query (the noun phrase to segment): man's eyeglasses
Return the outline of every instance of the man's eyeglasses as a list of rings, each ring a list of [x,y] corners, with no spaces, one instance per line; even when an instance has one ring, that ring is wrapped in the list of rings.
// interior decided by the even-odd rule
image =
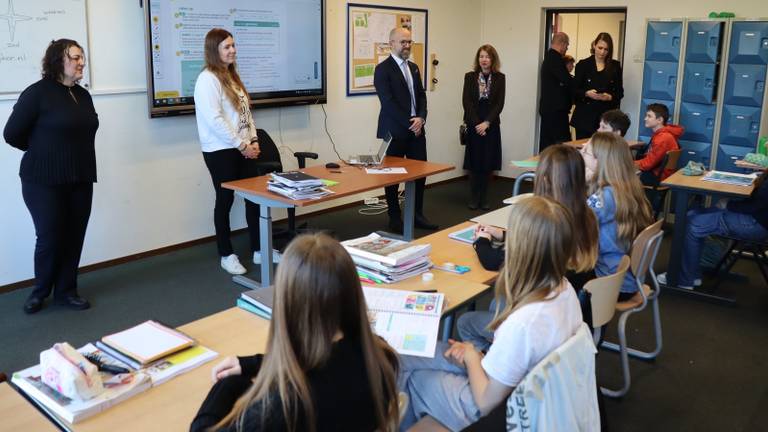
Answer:
[[[407,46],[412,45],[413,41],[411,40],[402,40],[398,42],[396,41],[391,41],[394,43],[398,43],[402,46]]]

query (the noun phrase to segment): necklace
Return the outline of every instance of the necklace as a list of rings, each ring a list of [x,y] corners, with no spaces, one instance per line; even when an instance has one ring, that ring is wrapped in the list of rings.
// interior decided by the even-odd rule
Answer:
[[[80,104],[79,103],[73,92],[71,87],[68,87],[67,89],[69,94],[76,104]]]

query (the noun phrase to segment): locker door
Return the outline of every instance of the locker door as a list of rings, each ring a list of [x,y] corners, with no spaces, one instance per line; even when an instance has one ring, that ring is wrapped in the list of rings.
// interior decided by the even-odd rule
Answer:
[[[679,62],[680,44],[682,33],[682,22],[649,22],[647,30],[645,58],[646,61],[658,61]]]
[[[724,101],[725,104],[738,105],[754,106],[758,107],[762,105],[766,75],[766,65],[731,64],[728,68]]]
[[[706,143],[691,141],[680,140],[679,142],[682,152],[678,163],[678,167],[683,168],[690,160],[704,164],[707,169],[710,165],[712,145],[711,143]]]
[[[716,106],[682,102],[679,120],[679,124],[686,129],[681,139],[711,143],[713,138],[713,132]]]
[[[705,63],[686,63],[685,68],[683,86],[682,100],[688,102],[693,102],[707,104],[713,103],[716,74],[716,65]]]
[[[754,151],[754,148],[750,148],[737,146],[723,145],[722,144],[718,146],[716,167],[714,168],[720,171],[737,172],[747,172],[747,171],[736,166],[735,162],[744,158],[746,154]]]
[[[723,108],[720,135],[720,142],[724,144],[749,147],[754,149],[757,145],[758,136],[760,125],[761,109],[758,107],[751,107],[724,105]]]
[[[664,104],[668,108],[670,115],[670,119],[672,118],[675,111],[675,102],[671,100],[647,99],[642,99],[641,104],[639,115],[638,126],[638,135],[650,137],[653,133],[652,131],[644,126],[644,119],[646,112],[646,107],[653,103],[657,103]]]
[[[768,63],[768,22],[734,22],[732,27],[731,42],[729,54],[730,63],[753,64],[764,64]]]
[[[677,76],[677,64],[668,62],[646,61],[644,66],[643,87],[643,97],[648,98],[671,100],[675,100],[675,95]]]
[[[723,22],[713,21],[706,21],[704,22],[689,22],[688,26],[686,56],[685,57],[687,62],[710,63],[716,63],[719,57],[720,47],[720,38]]]

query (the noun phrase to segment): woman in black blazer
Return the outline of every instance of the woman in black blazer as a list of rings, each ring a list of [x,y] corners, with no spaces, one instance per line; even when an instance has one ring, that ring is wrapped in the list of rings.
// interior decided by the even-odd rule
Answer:
[[[492,171],[501,169],[501,141],[499,116],[504,106],[505,94],[505,75],[499,71],[500,64],[498,55],[493,46],[485,44],[478,49],[474,63],[474,70],[465,74],[462,99],[464,111],[464,121],[467,126],[468,137],[463,168],[470,171],[470,199],[468,207],[473,210],[478,208],[489,209],[487,194],[488,183]]]
[[[619,108],[623,92],[622,71],[620,63],[612,58],[613,52],[613,42],[610,34],[604,32],[599,34],[592,44],[591,56],[578,62],[576,66],[574,88],[575,109],[571,118],[571,125],[576,129],[576,139],[589,138],[598,128],[601,115],[606,111]]]

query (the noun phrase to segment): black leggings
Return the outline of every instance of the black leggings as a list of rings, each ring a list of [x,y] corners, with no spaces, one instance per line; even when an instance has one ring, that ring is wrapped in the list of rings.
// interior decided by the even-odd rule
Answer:
[[[235,148],[203,153],[204,159],[211,176],[216,195],[215,199],[214,220],[218,252],[220,256],[225,257],[234,253],[230,237],[231,230],[230,225],[230,213],[234,200],[234,191],[222,188],[220,183],[258,176],[258,165],[255,160],[246,158]],[[259,206],[247,200],[245,200],[245,211],[252,251],[259,250]]]
[[[61,299],[77,295],[77,275],[85,234],[91,211],[93,190],[93,183],[83,183],[59,185],[47,185],[31,183],[22,181],[22,196],[32,217],[36,234],[36,242],[34,256],[35,288],[29,297],[45,298],[54,292],[54,298]]]

